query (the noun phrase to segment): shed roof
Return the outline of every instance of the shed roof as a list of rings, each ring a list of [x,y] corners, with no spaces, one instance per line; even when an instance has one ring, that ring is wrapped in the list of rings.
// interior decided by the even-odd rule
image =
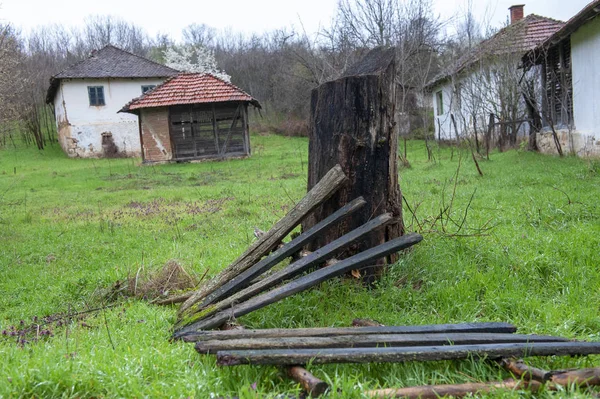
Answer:
[[[170,78],[160,85],[128,103],[119,112],[134,112],[139,109],[144,108],[189,104],[213,103],[235,101],[243,101],[252,103],[256,107],[260,108],[259,102],[242,90],[234,85],[216,77],[210,74],[192,73],[183,73]]]
[[[47,103],[51,103],[54,99],[59,83],[61,79],[76,78],[164,78],[175,75],[178,71],[153,61],[118,48],[111,45],[107,45],[101,49],[93,52],[89,57],[70,66],[54,76],[50,80],[50,86],[48,90],[46,99]]]
[[[458,59],[458,61],[438,75],[427,84],[428,87],[432,87],[439,83],[456,74],[461,72],[477,62],[491,56],[496,56],[504,54],[522,54],[535,48],[564,26],[564,22],[534,14],[531,14],[526,17],[512,24],[507,26],[488,39],[481,42],[469,52]]]

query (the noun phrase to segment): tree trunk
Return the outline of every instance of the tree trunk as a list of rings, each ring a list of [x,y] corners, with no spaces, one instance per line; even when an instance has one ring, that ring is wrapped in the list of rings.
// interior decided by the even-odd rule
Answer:
[[[312,243],[313,250],[321,247],[349,231],[362,225],[375,216],[386,212],[393,214],[394,222],[382,231],[374,232],[350,248],[346,256],[361,252],[402,235],[403,231],[400,188],[398,182],[398,134],[396,108],[395,49],[374,49],[362,60],[347,71],[345,77],[321,85],[312,92],[309,154],[308,187],[309,191],[333,165],[340,164],[350,182],[320,206],[315,211],[303,224],[303,231],[308,229],[347,203],[351,199],[362,195],[367,202],[366,206]],[[387,258],[378,260],[375,266],[366,270],[366,280],[371,281],[380,274],[386,261],[393,264],[398,257],[394,254]]]

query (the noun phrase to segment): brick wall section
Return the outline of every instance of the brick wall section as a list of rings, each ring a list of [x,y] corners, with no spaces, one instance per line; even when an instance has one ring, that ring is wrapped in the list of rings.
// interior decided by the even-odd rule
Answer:
[[[142,146],[145,161],[152,162],[168,161],[172,159],[172,152],[169,131],[168,107],[161,107],[159,108],[146,108],[141,110]]]

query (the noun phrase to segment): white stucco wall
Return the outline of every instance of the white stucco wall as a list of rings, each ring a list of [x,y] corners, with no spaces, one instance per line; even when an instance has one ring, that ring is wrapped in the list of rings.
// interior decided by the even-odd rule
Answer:
[[[65,79],[61,80],[54,102],[59,138],[62,147],[69,156],[92,157],[103,155],[102,138],[102,133],[110,133],[119,153],[129,156],[140,156],[139,126],[137,116],[126,113],[116,113],[128,102],[142,94],[141,85],[157,85],[162,83],[163,79],[151,79]],[[89,106],[88,86],[104,86],[105,106]]]
[[[432,90],[432,97],[434,117],[435,137],[436,139],[445,140],[451,140],[456,139],[456,133],[452,123],[450,115],[454,113],[455,117],[458,112],[453,93],[453,89],[451,81],[447,80],[434,87]],[[438,106],[437,95],[441,90],[443,100],[442,113],[438,112]],[[459,131],[462,126],[458,118],[456,121]]]
[[[574,127],[573,150],[580,156],[600,156],[600,17],[596,17],[575,31],[571,36],[571,57],[572,63]]]

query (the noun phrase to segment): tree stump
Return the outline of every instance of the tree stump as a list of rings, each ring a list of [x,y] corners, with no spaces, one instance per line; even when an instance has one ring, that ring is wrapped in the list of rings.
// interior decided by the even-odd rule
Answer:
[[[401,193],[398,181],[397,153],[398,149],[398,132],[396,104],[397,95],[395,55],[395,49],[375,48],[360,61],[348,69],[342,78],[322,84],[312,92],[311,105],[308,180],[309,191],[334,164],[340,164],[350,181],[328,200],[318,207],[304,222],[303,231],[308,229],[354,198],[362,195],[368,204],[342,223],[323,234],[311,244],[314,251],[380,214],[391,213],[396,221],[387,227],[372,233],[352,246],[344,256],[349,256],[400,236],[404,233],[401,208]],[[372,282],[383,270],[385,264],[396,262],[397,254],[377,261],[375,265],[365,270],[363,276],[367,282]]]

